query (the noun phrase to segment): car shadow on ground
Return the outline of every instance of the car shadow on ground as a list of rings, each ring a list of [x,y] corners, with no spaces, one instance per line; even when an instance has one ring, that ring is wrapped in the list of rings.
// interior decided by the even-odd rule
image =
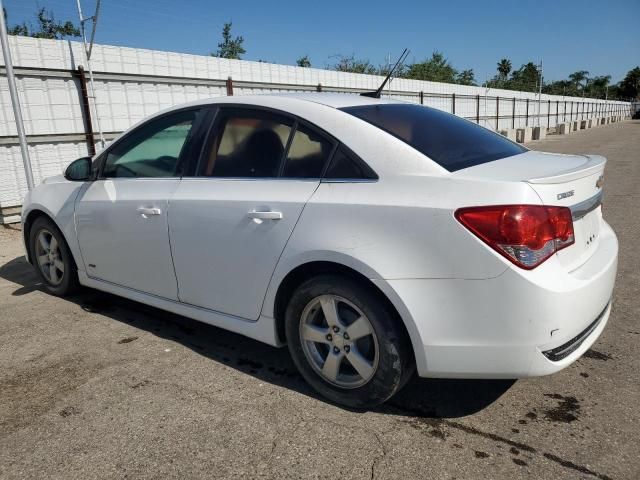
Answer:
[[[286,348],[275,348],[234,333],[133,301],[91,289],[82,289],[80,293],[65,299],[76,304],[86,311],[100,314],[180,344],[202,355],[252,376],[262,381],[293,390],[321,401],[326,401],[312,390],[298,373]],[[487,407],[503,395],[513,384],[514,380],[466,380],[424,379],[416,376],[396,396],[374,411],[381,413],[428,418],[457,418],[475,413]],[[23,257],[18,257],[0,266],[0,277],[21,286],[12,293],[16,296],[25,296],[35,291],[44,289],[32,268]]]

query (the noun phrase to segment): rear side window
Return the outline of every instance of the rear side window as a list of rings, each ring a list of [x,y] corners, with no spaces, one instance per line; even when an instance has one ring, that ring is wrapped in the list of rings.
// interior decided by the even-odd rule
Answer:
[[[363,180],[368,179],[377,179],[376,174],[366,165],[362,161],[356,160],[353,156],[349,154],[343,146],[340,146],[336,151],[325,174],[325,179],[329,180],[334,179],[359,179]]]
[[[341,110],[357,117],[397,137],[451,172],[526,152],[525,148],[508,140],[503,136],[458,117],[436,109],[413,104],[380,104],[342,108]]]
[[[286,178],[320,178],[325,165],[333,149],[333,143],[304,126],[299,123],[289,148],[282,176]]]
[[[201,166],[200,175],[212,177],[231,177],[272,178],[278,176],[280,167],[292,129],[293,122],[286,117],[265,112],[248,110],[222,111],[217,125],[213,143]]]

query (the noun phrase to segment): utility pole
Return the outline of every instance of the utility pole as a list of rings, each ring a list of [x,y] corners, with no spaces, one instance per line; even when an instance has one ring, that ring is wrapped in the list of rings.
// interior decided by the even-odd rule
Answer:
[[[543,79],[543,62],[541,58],[540,63],[539,79],[538,86],[538,107],[537,122],[537,126],[540,127],[541,102],[541,95]]]
[[[32,190],[35,186],[24,127],[19,98],[16,86],[11,55],[9,47],[2,0],[0,0],[0,38],[4,60],[6,73],[18,136],[24,167],[27,186],[28,190]]]
[[[98,113],[95,93],[93,72],[91,67],[90,60],[97,24],[100,5],[101,0],[97,0],[95,12],[92,17],[84,17],[82,11],[80,0],[77,0],[77,6],[83,42],[83,50],[86,64],[89,74],[90,96],[93,101],[93,109],[95,120],[95,122],[99,135],[101,146],[103,149],[105,146],[105,139],[100,124]],[[85,22],[90,21],[92,22],[92,31],[89,46],[87,46],[87,41],[85,27]]]

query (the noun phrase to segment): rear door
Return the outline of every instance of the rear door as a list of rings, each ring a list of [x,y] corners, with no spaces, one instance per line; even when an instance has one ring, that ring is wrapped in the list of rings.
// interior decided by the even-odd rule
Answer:
[[[242,107],[220,107],[199,164],[191,178],[184,177],[170,201],[169,228],[175,269],[179,287],[179,298],[182,302],[251,320],[258,318],[272,273],[307,201],[317,188],[326,164],[334,148],[334,142],[312,127],[282,114]]]

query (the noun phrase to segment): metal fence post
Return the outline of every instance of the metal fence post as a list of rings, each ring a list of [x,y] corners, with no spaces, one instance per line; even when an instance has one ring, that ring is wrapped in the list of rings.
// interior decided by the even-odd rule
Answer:
[[[528,125],[529,109],[529,100],[527,97],[526,101],[526,105],[525,122],[525,127],[529,126]]]
[[[548,100],[547,118],[548,122],[547,128],[550,128],[550,116],[551,104],[551,100]]]
[[[424,103],[424,92],[422,91],[419,92],[419,96],[420,104],[423,105]]]
[[[233,83],[232,78],[233,77],[229,76],[226,81],[226,86],[227,96],[233,96]]]
[[[456,110],[456,97],[455,93],[452,93],[452,114],[454,114],[455,116]]]
[[[80,95],[80,104],[82,111],[85,130],[85,137],[89,156],[94,156],[96,152],[94,135],[89,100],[87,87],[87,83],[84,67],[79,65],[75,73],[78,79],[80,87],[79,91]]]
[[[496,98],[496,130],[499,131],[499,106],[500,98],[498,95]]]
[[[515,129],[516,108],[516,97],[514,96],[512,100],[512,129]]]
[[[480,96],[479,93],[476,97],[476,121],[478,125],[480,122]]]

